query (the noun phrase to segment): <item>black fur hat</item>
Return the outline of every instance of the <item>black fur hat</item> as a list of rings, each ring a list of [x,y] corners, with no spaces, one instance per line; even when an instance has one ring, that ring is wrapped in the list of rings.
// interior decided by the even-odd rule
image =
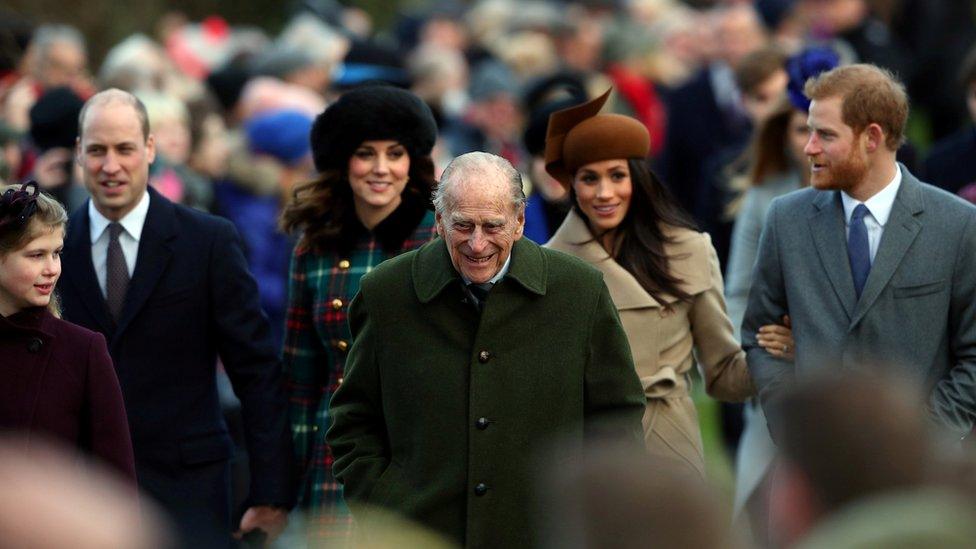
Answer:
[[[429,156],[436,138],[437,129],[431,109],[420,99],[409,91],[386,85],[368,85],[348,91],[316,117],[311,130],[311,144],[315,166],[318,171],[335,170],[346,170],[349,158],[364,140],[395,140],[404,146],[412,159]]]

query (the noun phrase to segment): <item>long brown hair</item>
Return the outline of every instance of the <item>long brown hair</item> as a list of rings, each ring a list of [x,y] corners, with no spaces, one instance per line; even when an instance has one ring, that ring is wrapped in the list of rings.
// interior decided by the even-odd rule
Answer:
[[[760,185],[771,176],[787,172],[794,167],[794,163],[787,153],[787,140],[790,121],[795,110],[791,102],[784,96],[767,118],[758,128],[746,154],[749,159],[748,176],[751,185],[756,186]]]
[[[672,274],[669,268],[670,258],[663,247],[667,243],[671,243],[673,239],[665,235],[663,229],[665,225],[693,230],[697,230],[695,223],[681,207],[671,193],[648,167],[646,160],[633,158],[627,160],[633,191],[629,209],[617,230],[611,257],[634,277],[644,290],[668,310],[673,308],[663,300],[663,294],[668,294],[682,301],[690,301],[693,296],[679,287],[684,282]],[[583,219],[587,219],[579,205],[572,185],[570,185],[571,198],[574,209]],[[599,240],[602,235],[596,234],[593,239]]]
[[[755,130],[749,145],[739,157],[722,171],[730,184],[730,188],[738,193],[737,197],[728,204],[725,213],[725,218],[733,221],[742,205],[745,193],[751,187],[760,186],[773,176],[786,173],[799,167],[789,155],[787,141],[791,119],[796,109],[785,94],[767,117]]]
[[[289,234],[302,233],[299,245],[310,249],[316,253],[325,253],[338,247],[343,228],[355,220],[356,213],[353,203],[353,196],[346,171],[326,170],[315,179],[296,186],[280,217],[279,224],[283,231]],[[409,178],[402,195],[405,200],[417,200],[428,204],[436,183],[434,176],[434,165],[430,155],[417,158],[410,157]]]

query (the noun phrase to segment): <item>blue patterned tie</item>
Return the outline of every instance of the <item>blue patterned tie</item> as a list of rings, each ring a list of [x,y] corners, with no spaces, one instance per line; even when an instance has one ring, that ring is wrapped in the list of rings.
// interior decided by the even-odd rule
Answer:
[[[858,204],[854,210],[850,222],[848,240],[848,253],[855,290],[859,299],[871,269],[871,262],[868,236],[864,218],[869,212],[865,204]]]

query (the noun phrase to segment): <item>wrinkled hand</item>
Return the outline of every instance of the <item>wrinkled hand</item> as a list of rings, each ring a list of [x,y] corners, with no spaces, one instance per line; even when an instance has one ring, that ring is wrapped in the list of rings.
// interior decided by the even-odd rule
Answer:
[[[257,506],[248,508],[242,517],[239,528],[233,535],[235,539],[241,539],[244,534],[258,528],[267,534],[266,544],[271,542],[281,534],[287,525],[288,519],[288,512],[280,508],[268,506]]]
[[[773,356],[790,361],[794,360],[795,356],[795,348],[791,326],[791,321],[789,315],[784,315],[782,319],[784,325],[777,325],[773,324],[760,327],[757,337],[757,343]]]

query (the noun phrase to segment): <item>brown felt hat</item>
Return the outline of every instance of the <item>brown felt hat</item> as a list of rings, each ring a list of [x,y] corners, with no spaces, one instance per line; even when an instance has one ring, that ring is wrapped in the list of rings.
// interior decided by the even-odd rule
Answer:
[[[545,165],[548,173],[567,187],[571,185],[576,169],[592,162],[615,159],[645,158],[650,152],[650,137],[647,128],[635,118],[617,114],[598,114],[612,92],[612,88],[601,96],[582,104],[555,112],[549,118],[545,150]]]

